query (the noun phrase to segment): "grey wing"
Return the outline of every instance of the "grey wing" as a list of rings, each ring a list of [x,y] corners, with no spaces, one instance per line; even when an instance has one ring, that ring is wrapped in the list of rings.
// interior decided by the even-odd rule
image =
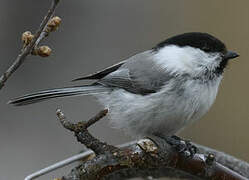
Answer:
[[[157,64],[153,58],[154,51],[150,50],[138,54],[126,60],[119,68],[100,79],[97,83],[105,86],[122,88],[128,91],[138,94],[144,95],[157,92],[163,86],[171,79],[172,79],[172,75],[168,73]]]

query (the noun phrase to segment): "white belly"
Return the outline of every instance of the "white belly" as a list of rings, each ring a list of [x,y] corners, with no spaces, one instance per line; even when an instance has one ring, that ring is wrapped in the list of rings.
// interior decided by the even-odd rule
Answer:
[[[98,100],[107,108],[109,109],[109,116],[112,126],[119,129],[123,129],[126,134],[137,137],[147,136],[154,133],[161,134],[165,136],[173,135],[187,125],[201,118],[210,108],[216,97],[221,78],[208,84],[198,84],[194,81],[188,81],[184,86],[184,90],[175,91],[169,91],[170,86],[168,85],[159,92],[144,96],[131,93],[121,89],[115,90],[109,94],[98,96]]]

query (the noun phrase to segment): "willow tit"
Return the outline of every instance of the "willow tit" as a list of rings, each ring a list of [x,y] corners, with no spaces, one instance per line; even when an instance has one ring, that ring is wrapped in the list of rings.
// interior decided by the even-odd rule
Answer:
[[[167,137],[173,135],[188,125],[202,117],[209,110],[215,99],[223,76],[223,72],[229,60],[239,56],[237,53],[227,50],[225,44],[208,33],[192,32],[175,36],[165,40],[152,49],[137,54],[129,58],[103,70],[74,80],[95,80],[93,84],[74,87],[70,87],[41,91],[13,99],[8,103],[16,105],[24,105],[38,102],[52,98],[81,95],[94,95],[104,107],[109,109],[109,116],[112,126],[123,130],[130,135],[134,137],[148,136],[158,134]]]

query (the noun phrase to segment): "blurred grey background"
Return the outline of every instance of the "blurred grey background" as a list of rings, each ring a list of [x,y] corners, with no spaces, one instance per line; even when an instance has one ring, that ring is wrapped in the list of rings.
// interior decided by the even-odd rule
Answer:
[[[150,48],[159,42],[173,35],[185,32],[194,31],[209,32],[224,41],[230,49],[239,52],[240,58],[230,64],[225,74],[216,102],[208,114],[198,122],[184,130],[180,135],[193,141],[228,153],[249,162],[249,100],[248,96],[249,88],[248,80],[249,54],[249,13],[248,9],[249,1],[219,0],[202,1],[190,0],[186,1],[176,0],[80,0],[66,1],[62,0],[56,12],[64,20],[58,32],[52,34],[43,44],[49,45],[53,50],[52,57],[44,58],[30,56],[24,64],[9,80],[6,85],[0,92],[0,111],[1,115],[0,136],[0,179],[22,179],[27,175],[33,172],[79,152],[82,147],[71,133],[62,128],[56,118],[55,112],[57,108],[62,108],[68,118],[75,121],[88,119],[102,108],[90,97],[80,97],[60,99],[22,107],[15,107],[5,104],[9,99],[26,93],[48,88],[75,85],[69,81],[81,75],[88,74],[117,62],[133,54]],[[0,0],[0,51],[1,55],[0,70],[1,75],[17,56],[21,47],[20,35],[27,30],[35,31],[39,25],[50,4],[50,0],[37,1],[27,0]],[[106,118],[91,128],[92,133],[101,139],[113,144],[118,144],[131,140],[120,132],[108,126]],[[50,179],[68,173],[71,167],[54,172],[39,179]]]

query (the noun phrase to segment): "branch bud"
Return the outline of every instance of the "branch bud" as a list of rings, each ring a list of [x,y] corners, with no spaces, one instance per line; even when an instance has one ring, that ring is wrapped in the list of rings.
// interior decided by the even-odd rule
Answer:
[[[27,31],[22,34],[22,38],[21,38],[23,42],[24,45],[26,46],[31,42],[34,37],[34,35],[29,31]]]
[[[61,23],[61,18],[57,16],[54,17],[48,22],[47,27],[47,31],[50,32],[56,31]]]
[[[214,163],[215,159],[215,158],[214,154],[208,154],[207,158],[206,159],[206,164],[210,166]]]
[[[47,57],[51,55],[52,50],[47,46],[40,46],[40,47],[36,49],[33,51],[33,55],[38,55],[42,57]]]

